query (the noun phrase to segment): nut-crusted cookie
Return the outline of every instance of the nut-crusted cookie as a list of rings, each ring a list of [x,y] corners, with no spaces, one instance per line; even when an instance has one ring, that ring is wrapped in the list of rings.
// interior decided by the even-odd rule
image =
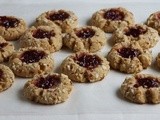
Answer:
[[[73,29],[72,31],[66,34],[63,40],[64,45],[76,52],[81,51],[95,52],[101,49],[104,45],[106,41],[106,36],[104,32],[100,29],[96,27],[92,26],[84,26],[86,27],[81,27]]]
[[[107,74],[110,69],[109,64],[109,62],[103,57],[96,54],[85,52],[80,52],[73,54],[66,58],[61,65],[61,69],[62,73],[66,74],[72,81],[79,82],[96,82],[102,80]]]
[[[52,71],[53,67],[53,60],[49,54],[49,52],[42,49],[42,48],[31,47],[29,48],[22,48],[14,53],[12,55],[9,60],[9,65],[10,67],[13,71],[15,75],[22,77],[32,77],[37,74],[46,73]]]
[[[141,71],[151,65],[152,58],[151,53],[147,50],[143,50],[139,45],[137,42],[133,42],[129,43],[121,42],[123,43],[119,43],[115,44],[108,54],[107,57],[108,61],[110,62],[110,66],[114,69],[118,70],[122,72],[129,73],[137,73]]]
[[[14,51],[14,45],[12,43],[8,42],[2,37],[0,35],[0,62],[2,62],[7,61],[10,56],[11,56]]]
[[[12,40],[16,40],[25,32],[26,28],[26,24],[24,20],[23,19],[12,16],[0,16],[0,34],[5,40],[10,41]]]
[[[127,26],[133,24],[134,24],[134,19],[133,14],[124,8],[120,7],[116,8],[112,8],[106,9],[102,9],[93,14],[92,19],[91,17],[90,23],[91,25],[96,26],[100,28],[106,32],[113,32],[118,29],[118,28]]]
[[[42,48],[51,52],[54,52],[60,50],[62,46],[62,37],[61,32],[60,30],[55,28],[56,27],[44,26],[38,26],[37,28],[33,26],[29,29],[21,36],[20,41],[20,46],[23,47],[42,47]]]
[[[61,103],[67,100],[68,97],[72,90],[73,85],[72,84],[71,80],[66,75],[62,74],[53,73],[49,73],[49,74],[36,75],[32,80],[30,80],[25,84],[23,92],[25,97],[35,102],[43,104],[56,104]]]
[[[129,100],[136,103],[142,104],[147,103],[151,103],[155,104],[160,103],[160,78],[153,75],[147,74],[137,74],[131,77],[126,78],[122,85],[121,86],[120,90],[122,95]]]
[[[15,77],[13,73],[10,69],[10,68],[2,64],[0,64],[0,92],[1,92],[7,89],[12,86],[12,85],[14,81]]]
[[[78,19],[76,15],[71,11],[61,10],[51,10],[53,11],[48,11],[41,14],[36,20],[36,25],[42,25],[55,26],[59,27],[62,31],[63,32],[67,32],[76,27],[78,23]]]
[[[157,31],[152,28],[145,25],[135,24],[136,25],[132,25],[122,28],[118,29],[113,35],[111,39],[112,40],[116,43],[125,42],[135,41],[138,42],[143,49],[146,49],[154,47],[158,41],[159,38],[158,33]]]
[[[158,11],[156,12],[151,14],[147,20],[146,22],[146,26],[147,24],[148,26],[153,28],[157,30],[160,35],[160,11]]]

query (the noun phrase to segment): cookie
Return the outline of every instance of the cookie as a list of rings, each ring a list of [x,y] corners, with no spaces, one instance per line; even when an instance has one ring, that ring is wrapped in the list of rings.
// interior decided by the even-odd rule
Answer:
[[[61,103],[67,100],[68,97],[72,90],[73,85],[72,84],[71,80],[66,75],[62,74],[52,73],[48,73],[50,74],[45,74],[37,75],[31,80],[28,81],[24,86],[23,92],[25,97],[35,102],[43,104],[56,104]]]
[[[152,60],[152,56],[150,52],[147,50],[143,50],[139,45],[137,42],[133,42],[129,43],[121,42],[123,43],[118,43],[114,45],[110,51],[107,56],[107,58],[110,63],[110,65],[113,69],[118,70],[122,72],[129,73],[137,73],[141,71],[151,65]]]
[[[160,53],[159,53],[156,58],[156,63],[159,68],[160,68]]]
[[[9,41],[16,40],[25,32],[26,28],[26,24],[24,20],[23,19],[12,16],[0,16],[0,36],[2,36],[5,40]]]
[[[15,77],[13,73],[10,69],[10,68],[2,64],[0,64],[0,92],[1,92],[11,87],[14,82]]]
[[[22,77],[32,77],[37,74],[40,74],[44,72],[44,73],[51,72],[53,68],[53,60],[49,54],[49,52],[42,49],[42,48],[31,47],[29,48],[22,48],[14,53],[12,55],[9,60],[9,65],[10,67],[13,71],[15,75]]]
[[[91,25],[101,28],[103,30],[108,33],[108,32],[111,33],[118,29],[118,28],[127,26],[133,24],[134,24],[134,18],[133,14],[124,8],[120,7],[116,8],[112,8],[106,9],[102,9],[98,11],[93,14],[91,19],[90,22]]]
[[[160,78],[153,75],[147,74],[137,74],[131,77],[126,78],[125,80],[121,86],[120,90],[122,95],[123,96],[127,99],[133,102],[141,104],[147,103],[151,103],[155,104],[160,103]]]
[[[151,14],[148,18],[146,22],[146,26],[147,24],[148,26],[153,28],[157,30],[160,35],[160,11],[158,11],[156,12]]]
[[[96,27],[92,26],[84,26],[86,27],[81,27],[73,29],[72,31],[66,34],[63,40],[64,45],[76,52],[81,51],[96,52],[102,48],[105,44],[106,40],[106,36],[104,32],[100,29]]]
[[[0,35],[0,62],[2,62],[7,61],[9,57],[13,54],[14,50],[14,45],[12,43],[8,42],[2,37]]]
[[[23,47],[42,47],[42,48],[51,52],[54,52],[60,50],[62,46],[62,38],[61,31],[55,28],[56,27],[42,26],[38,26],[37,28],[33,26],[34,27],[32,27],[25,32],[20,39],[20,46]]]
[[[107,74],[110,68],[109,66],[109,62],[103,57],[96,54],[85,52],[80,52],[73,54],[68,57],[62,62],[61,67],[61,72],[67,75],[72,81],[79,82],[96,82],[102,80]]]
[[[134,41],[138,42],[143,49],[146,49],[154,47],[158,41],[159,38],[158,33],[158,32],[150,27],[147,27],[146,25],[134,24],[136,25],[131,25],[127,27],[121,28],[116,31],[111,38],[112,41],[114,41],[114,43],[127,42]]]
[[[61,10],[51,10],[53,11],[48,11],[41,14],[36,20],[36,25],[42,25],[55,26],[59,27],[62,31],[63,32],[67,32],[76,27],[78,23],[78,19],[76,15],[71,11]]]

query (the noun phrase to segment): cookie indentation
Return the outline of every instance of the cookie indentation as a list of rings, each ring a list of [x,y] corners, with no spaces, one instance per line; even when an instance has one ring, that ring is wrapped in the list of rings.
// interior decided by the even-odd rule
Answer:
[[[158,80],[155,80],[157,79],[150,77],[146,77],[148,78],[141,78],[137,79],[137,83],[133,86],[137,88],[141,86],[144,88],[148,88],[159,87],[160,86],[160,82],[159,84]]]
[[[136,57],[141,54],[139,50],[138,49],[128,48],[122,48],[118,50],[119,55],[125,58],[132,58]]]
[[[57,87],[61,82],[60,80],[60,76],[52,75],[53,76],[48,76],[44,78],[44,77],[39,78],[39,80],[35,83],[35,87],[36,86],[40,88],[46,89],[53,88]]]
[[[104,17],[105,19],[116,20],[123,20],[124,18],[124,13],[118,10],[114,9],[111,9],[109,10],[104,13]]]
[[[58,20],[63,21],[69,18],[70,15],[68,13],[64,11],[57,11],[59,12],[55,12],[49,15],[49,19],[53,21]]]
[[[25,51],[22,55],[20,59],[21,59],[22,62],[29,63],[33,63],[37,62],[41,59],[46,55],[43,51],[31,50],[27,51]]]
[[[139,27],[133,27],[129,28],[129,30],[124,34],[128,36],[139,37],[141,35],[146,33],[147,31],[148,30],[141,28],[143,27],[137,26]]]
[[[7,43],[0,43],[0,50],[9,44]]]
[[[20,22],[18,19],[14,18],[12,18],[4,16],[0,16],[0,26],[2,26],[6,28],[12,28],[17,27]]]
[[[98,67],[96,66],[101,65],[102,61],[97,55],[93,55],[81,54],[80,56],[76,58],[77,65],[78,63],[79,65],[88,69],[92,69]]]
[[[47,31],[40,29],[36,29],[38,30],[34,31],[33,36],[35,38],[42,39],[46,38],[50,39],[51,37],[55,36],[55,33]]]
[[[86,29],[82,29],[76,32],[76,35],[79,37],[84,39],[91,38],[95,35],[95,31],[94,30],[89,28],[84,28]]]

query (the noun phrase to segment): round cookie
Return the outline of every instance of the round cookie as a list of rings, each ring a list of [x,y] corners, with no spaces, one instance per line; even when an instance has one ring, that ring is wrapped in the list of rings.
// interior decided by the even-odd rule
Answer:
[[[106,40],[106,36],[104,32],[100,29],[96,27],[92,26],[87,26],[85,27],[81,27],[73,29],[72,31],[66,34],[63,40],[64,45],[76,52],[81,51],[95,52],[101,49],[105,44]]]
[[[110,65],[113,69],[118,70],[122,72],[129,73],[137,73],[141,71],[151,65],[152,60],[152,56],[150,52],[147,50],[143,50],[139,45],[137,42],[133,42],[129,43],[121,42],[123,43],[119,43],[115,44],[108,54],[107,57],[107,58],[110,63]]]
[[[71,11],[61,10],[51,10],[53,11],[48,11],[41,14],[36,20],[36,25],[42,25],[55,26],[59,27],[62,31],[63,32],[67,32],[74,28],[78,25],[78,19],[76,15]]]
[[[151,14],[147,20],[146,22],[146,26],[147,24],[148,26],[153,28],[157,30],[160,35],[160,11],[158,11],[156,12]]]
[[[10,58],[9,61],[9,65],[10,67],[13,71],[15,75],[22,77],[32,77],[37,74],[46,73],[52,71],[53,67],[53,60],[49,54],[49,52],[42,49],[42,48],[31,47],[29,48],[22,48],[18,51],[14,53],[13,54]]]
[[[2,62],[7,61],[9,57],[13,54],[14,50],[14,45],[12,43],[8,42],[5,40],[4,39],[4,38],[0,36],[0,62]]]
[[[41,47],[45,50],[47,50],[51,52],[54,52],[60,50],[62,46],[62,37],[61,32],[60,30],[55,28],[56,27],[42,26],[38,26],[37,28],[33,26],[29,29],[21,36],[20,41],[20,46],[23,47]]]
[[[151,103],[155,104],[160,103],[160,78],[149,74],[137,74],[131,77],[126,78],[122,85],[121,86],[120,90],[122,95],[127,99],[133,102],[141,104],[147,103]]]
[[[0,64],[0,92],[1,92],[7,89],[12,86],[12,85],[14,81],[15,77],[13,73],[10,69],[10,68],[2,64]]]
[[[103,57],[96,54],[85,52],[79,52],[74,54],[73,54],[66,58],[61,65],[61,69],[62,73],[66,74],[72,81],[79,82],[96,82],[102,80],[107,74],[110,69],[109,62]]]
[[[67,100],[68,97],[72,90],[73,85],[72,84],[71,80],[66,75],[62,74],[52,73],[48,73],[50,74],[45,74],[37,75],[31,80],[28,81],[25,85],[23,90],[24,96],[30,100],[31,100],[38,103],[45,104],[56,104],[61,103]]]
[[[150,27],[145,26],[147,25],[134,24],[136,25],[132,25],[122,28],[118,29],[113,35],[111,39],[113,41],[116,43],[125,42],[135,41],[138,42],[143,49],[146,49],[154,47],[158,41],[159,38],[158,33],[158,32]]]
[[[91,25],[95,26],[100,28],[106,32],[112,33],[113,32],[118,29],[118,28],[127,26],[133,24],[134,24],[134,17],[132,13],[128,11],[124,8],[120,7],[116,8],[102,9],[98,11],[93,14],[91,19],[90,22]]]
[[[13,16],[0,16],[0,36],[2,36],[5,40],[9,41],[14,40],[16,40],[25,32],[26,28],[26,24],[24,20],[19,18],[17,18]]]

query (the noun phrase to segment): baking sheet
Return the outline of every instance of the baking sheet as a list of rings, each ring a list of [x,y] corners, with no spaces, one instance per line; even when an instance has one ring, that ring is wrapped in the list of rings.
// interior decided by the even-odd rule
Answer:
[[[139,114],[137,113],[146,114],[156,114],[160,113],[160,105],[149,105],[151,104],[140,105],[129,102],[123,99],[119,93],[119,88],[125,77],[129,76],[131,75],[122,73],[112,70],[108,74],[103,81],[89,84],[81,84],[75,83],[74,88],[71,95],[68,100],[64,103],[56,105],[44,105],[36,104],[27,100],[23,97],[22,92],[23,86],[28,79],[16,78],[16,80],[12,87],[6,91],[0,94],[0,115],[67,115],[90,114]],[[24,18],[29,26],[31,26],[35,20],[35,18],[43,12],[54,9],[64,9],[73,11],[77,15],[79,19],[79,26],[86,25],[88,21],[91,17],[93,13],[100,9],[104,8],[117,7],[121,6],[126,8],[134,14],[137,23],[143,23],[147,18],[150,14],[160,9],[160,3],[156,3],[152,2],[148,3],[126,3],[128,2],[122,3],[118,3],[110,4],[104,1],[97,1],[92,2],[90,1],[86,2],[76,1],[69,2],[61,0],[59,2],[39,3],[32,4],[28,2],[27,4],[23,3],[16,3],[12,4],[8,3],[4,3],[0,4],[0,15],[13,15],[19,17]],[[54,71],[59,73],[59,67],[61,63],[66,57],[72,53],[72,51],[65,49],[63,49],[53,54],[53,57],[55,61],[55,67]],[[111,49],[111,45],[109,40],[107,40],[105,47],[98,53],[104,56],[106,56],[110,49]],[[152,74],[159,75],[160,71],[153,65],[146,70],[142,71],[142,73],[148,73]],[[160,52],[159,41],[156,46],[152,49],[153,57],[153,63],[158,52]],[[109,38],[111,36],[108,34],[105,35]]]

